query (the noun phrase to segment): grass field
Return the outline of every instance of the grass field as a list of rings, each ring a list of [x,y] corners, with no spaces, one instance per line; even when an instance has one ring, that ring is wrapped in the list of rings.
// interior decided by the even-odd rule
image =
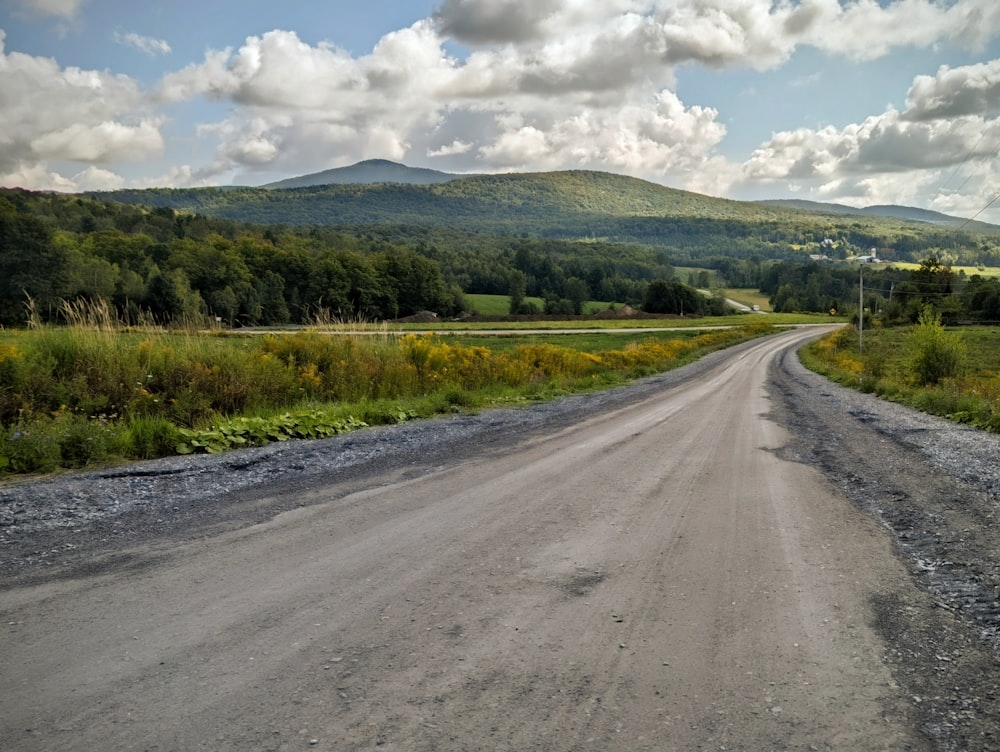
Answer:
[[[465,294],[464,297],[472,311],[482,316],[505,316],[509,314],[510,297],[505,295],[469,294]],[[597,312],[606,310],[615,304],[619,309],[623,305],[606,302],[589,301],[584,304],[584,315],[591,315]],[[544,308],[544,299],[536,297],[526,297],[526,302],[533,303],[541,312]]]
[[[471,309],[476,313],[483,316],[506,316],[509,312],[509,296],[501,295],[465,294],[465,298]],[[726,297],[748,306],[758,305],[761,311],[771,311],[768,296],[753,288],[723,288]],[[607,310],[613,306],[619,309],[625,304],[596,301],[588,301],[584,306],[584,316]],[[540,298],[526,298],[527,301],[535,303],[540,311],[544,309],[544,301]],[[688,271],[698,272],[703,270],[693,268],[689,269],[685,268],[684,274],[679,277],[686,281]]]
[[[962,272],[967,276],[978,275],[985,277],[1000,277],[1000,267],[953,266],[951,268],[955,274]],[[892,262],[891,265],[897,268],[907,270],[915,270],[920,268],[920,264],[908,262]]]
[[[763,322],[774,326],[835,323],[847,321],[845,317],[833,317],[823,314],[767,314],[765,318],[758,314],[743,313],[716,317],[675,317],[603,319],[585,316],[555,320],[526,320],[495,322],[469,321],[436,321],[432,324],[420,323],[390,324],[387,331],[433,331],[443,333],[452,331],[531,330],[539,331],[550,330],[585,330],[600,329],[604,330],[635,329],[691,328],[712,329],[723,327],[743,326]]]
[[[724,288],[723,292],[726,298],[731,299],[748,306],[758,305],[761,311],[769,312],[771,309],[769,298],[767,295],[754,288]]]

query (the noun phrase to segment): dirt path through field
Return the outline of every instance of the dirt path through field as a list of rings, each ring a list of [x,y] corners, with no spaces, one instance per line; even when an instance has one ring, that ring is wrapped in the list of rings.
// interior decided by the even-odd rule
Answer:
[[[766,368],[778,350],[812,333],[790,332],[758,343],[701,377],[644,402],[517,445],[498,445],[474,459],[432,467],[395,468],[356,484],[351,494],[315,488],[303,507],[262,524],[185,543],[153,544],[132,552],[128,570],[0,592],[0,614],[6,627],[0,658],[5,687],[0,716],[0,748],[12,750],[630,750],[929,750],[911,725],[907,703],[882,660],[885,647],[873,630],[873,600],[915,592],[883,532],[810,468],[778,457],[789,436],[767,417]]]

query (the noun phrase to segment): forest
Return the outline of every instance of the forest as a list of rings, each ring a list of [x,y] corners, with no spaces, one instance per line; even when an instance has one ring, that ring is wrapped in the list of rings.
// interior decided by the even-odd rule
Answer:
[[[483,238],[464,233],[433,234],[397,227],[340,229],[267,226],[178,212],[166,207],[150,209],[81,196],[0,190],[0,325],[24,326],[28,301],[39,320],[58,320],[61,300],[110,300],[122,320],[133,321],[146,315],[161,323],[210,316],[230,327],[306,323],[321,315],[349,320],[395,319],[428,310],[449,317],[465,311],[464,292],[510,294],[512,282],[521,284],[524,295],[544,298],[552,312],[577,313],[583,301],[601,299],[640,305],[648,281],[674,274],[663,254],[639,247],[523,238]]]
[[[23,326],[29,319],[59,321],[62,300],[108,300],[125,322],[147,317],[162,323],[208,318],[230,327],[308,323],[322,316],[351,320],[395,319],[426,311],[453,318],[466,312],[465,293],[511,295],[511,313],[577,314],[587,300],[607,301],[661,313],[722,313],[720,301],[697,293],[674,270],[681,265],[713,270],[717,286],[758,289],[770,297],[774,311],[845,311],[857,306],[859,270],[844,259],[877,249],[880,259],[928,263],[915,272],[880,263],[866,270],[866,309],[887,312],[901,320],[916,320],[922,300],[937,304],[946,320],[998,321],[996,280],[950,272],[952,263],[1000,264],[1000,235],[991,231],[964,232],[927,223],[821,213],[715,199],[604,173],[569,173],[469,178],[439,185],[342,185],[283,190],[248,189],[159,189],[82,196],[0,189],[0,326]],[[542,298],[545,311],[534,310],[525,298]]]

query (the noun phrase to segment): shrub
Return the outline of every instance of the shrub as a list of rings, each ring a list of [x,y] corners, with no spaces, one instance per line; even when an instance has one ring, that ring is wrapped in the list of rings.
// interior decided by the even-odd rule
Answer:
[[[121,456],[138,459],[151,459],[173,455],[179,439],[177,429],[166,418],[150,416],[130,416],[118,440],[118,448]]]
[[[912,378],[918,386],[935,385],[943,379],[957,377],[961,372],[966,354],[965,346],[960,333],[946,332],[941,322],[941,314],[928,305],[922,311],[917,324],[910,336],[909,341],[910,360],[909,365]]]
[[[48,424],[29,422],[23,422],[0,432],[0,472],[19,473],[46,473],[53,472],[59,468],[61,463],[61,450],[49,420]]]

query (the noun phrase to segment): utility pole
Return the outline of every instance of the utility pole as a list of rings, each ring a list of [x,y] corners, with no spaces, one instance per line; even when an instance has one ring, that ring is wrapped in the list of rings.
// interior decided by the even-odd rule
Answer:
[[[863,350],[863,335],[864,313],[864,301],[863,278],[863,271],[864,265],[863,262],[859,264],[859,355]]]

